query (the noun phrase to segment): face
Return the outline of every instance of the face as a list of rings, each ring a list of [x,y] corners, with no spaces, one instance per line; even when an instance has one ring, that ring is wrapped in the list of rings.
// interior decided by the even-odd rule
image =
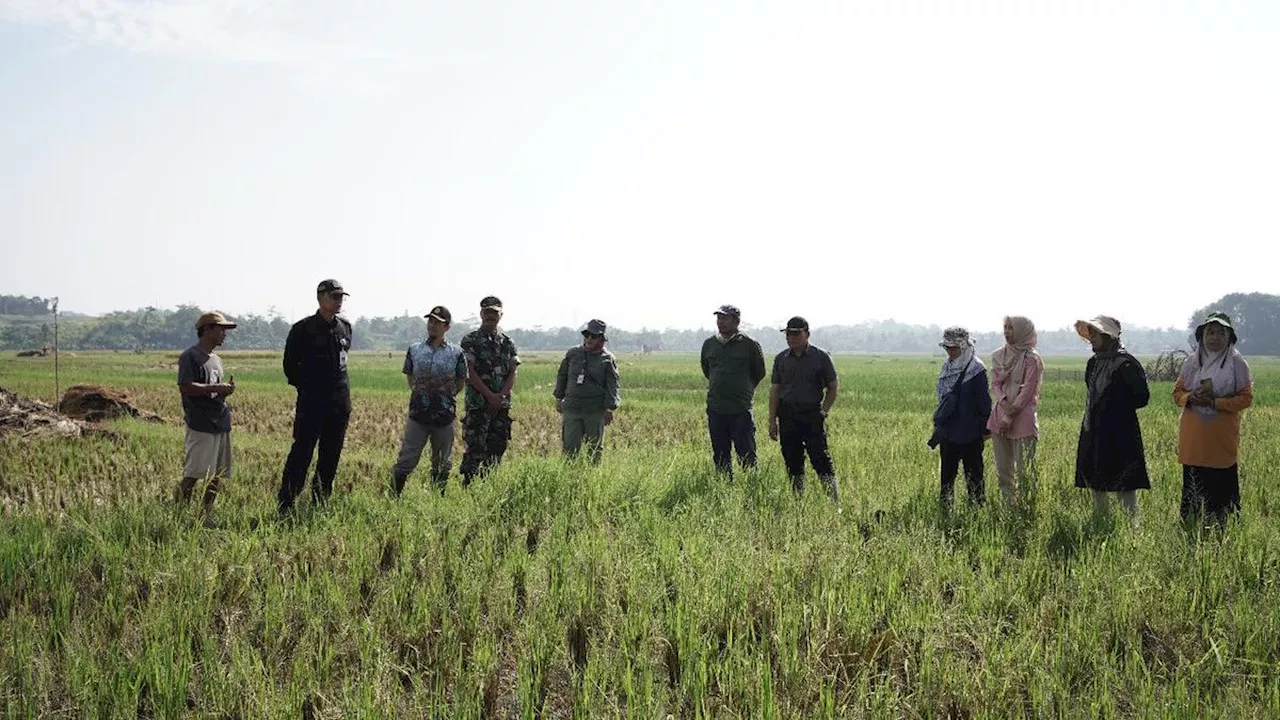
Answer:
[[[737,332],[741,319],[733,315],[725,314],[716,314],[717,331],[723,336],[730,337]]]
[[[1098,330],[1096,327],[1089,326],[1089,340],[1094,352],[1101,352],[1107,350],[1110,346],[1112,342],[1112,338],[1108,335]]]
[[[585,350],[589,352],[599,352],[602,348],[605,342],[605,337],[601,334],[585,334],[583,344]]]
[[[789,349],[797,351],[802,350],[808,346],[810,333],[806,330],[787,330],[785,334]]]
[[[1215,353],[1219,352],[1227,347],[1229,338],[1227,330],[1217,323],[1211,323],[1203,330],[1203,343],[1208,350]]]
[[[427,317],[428,336],[432,338],[439,338],[443,337],[451,325],[434,317]]]
[[[480,315],[482,328],[487,332],[491,333],[495,332],[502,317],[502,311],[494,309],[486,309],[481,311]]]
[[[214,347],[219,347],[224,343],[228,329],[223,326],[207,326],[204,330],[203,337],[209,339],[212,343]]]
[[[963,349],[959,347],[952,347],[948,346],[944,348],[948,356],[949,360],[954,360],[959,357],[962,353]]]
[[[1004,338],[1007,344],[1013,344],[1015,331],[1013,321],[1009,318],[1005,318],[1003,328]]]
[[[327,293],[322,293],[318,294],[318,300],[320,308],[325,312],[336,315],[340,313],[346,296],[340,292],[331,292]]]

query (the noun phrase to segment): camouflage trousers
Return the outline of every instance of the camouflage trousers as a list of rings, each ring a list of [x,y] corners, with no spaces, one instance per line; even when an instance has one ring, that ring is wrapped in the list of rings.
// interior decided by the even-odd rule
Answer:
[[[474,477],[483,475],[499,464],[507,448],[512,432],[512,422],[508,409],[504,408],[491,415],[482,409],[468,409],[463,420],[463,439],[466,447],[460,469],[464,485],[469,484]]]

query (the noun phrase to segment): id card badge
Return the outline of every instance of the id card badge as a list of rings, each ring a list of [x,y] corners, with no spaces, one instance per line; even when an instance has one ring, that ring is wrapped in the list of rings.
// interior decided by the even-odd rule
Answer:
[[[585,380],[585,373],[579,373],[576,378],[576,385],[582,385]]]

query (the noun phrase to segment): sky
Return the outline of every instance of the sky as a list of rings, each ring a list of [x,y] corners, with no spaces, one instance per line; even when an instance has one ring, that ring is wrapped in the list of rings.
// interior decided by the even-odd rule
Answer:
[[[60,297],[62,309],[86,313],[183,303],[235,313],[276,311],[292,318],[313,312],[318,280],[334,276],[351,292],[345,311],[350,317],[419,314],[440,303],[466,318],[489,293],[505,301],[507,327],[577,326],[596,316],[622,329],[711,327],[716,306],[736,303],[748,325],[779,325],[797,313],[816,326],[886,319],[996,331],[1004,314],[1024,314],[1046,329],[1105,312],[1135,326],[1184,326],[1192,311],[1230,292],[1280,292],[1272,249],[1280,233],[1280,4],[1271,0],[1008,0],[839,2],[610,0],[428,2],[423,0],[0,0],[0,293]]]

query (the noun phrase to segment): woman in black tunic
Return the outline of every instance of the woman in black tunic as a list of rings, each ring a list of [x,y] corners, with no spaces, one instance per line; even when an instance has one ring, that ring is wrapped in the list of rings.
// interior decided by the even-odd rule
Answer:
[[[1091,320],[1076,322],[1076,331],[1091,342],[1094,354],[1088,362],[1085,375],[1087,402],[1078,443],[1075,485],[1092,491],[1096,515],[1106,514],[1110,505],[1108,493],[1118,493],[1125,509],[1136,521],[1137,505],[1136,490],[1150,488],[1143,442],[1136,411],[1149,403],[1149,390],[1145,372],[1140,362],[1126,351],[1120,341],[1121,324],[1112,317],[1099,316]]]

